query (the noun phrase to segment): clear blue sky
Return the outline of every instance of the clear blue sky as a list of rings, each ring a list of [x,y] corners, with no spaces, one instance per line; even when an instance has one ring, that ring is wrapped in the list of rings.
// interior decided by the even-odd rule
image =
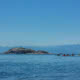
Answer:
[[[6,46],[6,45],[10,46],[21,45],[26,45],[41,46],[56,45],[73,44],[80,44],[80,0],[0,0],[0,45]]]

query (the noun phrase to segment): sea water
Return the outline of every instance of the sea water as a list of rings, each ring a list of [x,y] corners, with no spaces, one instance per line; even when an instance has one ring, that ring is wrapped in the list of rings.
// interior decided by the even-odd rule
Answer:
[[[80,57],[76,56],[72,57],[65,57],[61,56],[49,55],[0,55],[0,80],[80,80]]]

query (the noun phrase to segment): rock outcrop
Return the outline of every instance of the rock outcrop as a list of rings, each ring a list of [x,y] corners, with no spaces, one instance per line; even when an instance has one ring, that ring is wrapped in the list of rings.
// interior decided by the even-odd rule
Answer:
[[[35,52],[37,53],[35,54],[49,54],[47,51],[39,50]]]
[[[3,53],[8,54],[50,54],[46,51],[41,51],[43,50],[36,51],[32,49],[22,48],[13,48]]]

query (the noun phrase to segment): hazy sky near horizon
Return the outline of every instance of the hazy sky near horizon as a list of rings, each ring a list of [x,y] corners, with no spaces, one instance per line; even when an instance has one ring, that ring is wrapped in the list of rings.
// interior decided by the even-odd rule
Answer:
[[[5,46],[13,46],[24,45],[41,46],[56,45],[73,44],[80,44],[80,0],[0,0],[0,45]]]

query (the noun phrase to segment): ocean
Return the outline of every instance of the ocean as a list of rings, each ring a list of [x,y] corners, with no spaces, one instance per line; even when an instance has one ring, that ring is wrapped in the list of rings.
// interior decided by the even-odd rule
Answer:
[[[48,55],[0,55],[0,80],[80,80],[80,58],[79,56],[75,56],[71,57],[71,56],[66,57],[62,56]]]

